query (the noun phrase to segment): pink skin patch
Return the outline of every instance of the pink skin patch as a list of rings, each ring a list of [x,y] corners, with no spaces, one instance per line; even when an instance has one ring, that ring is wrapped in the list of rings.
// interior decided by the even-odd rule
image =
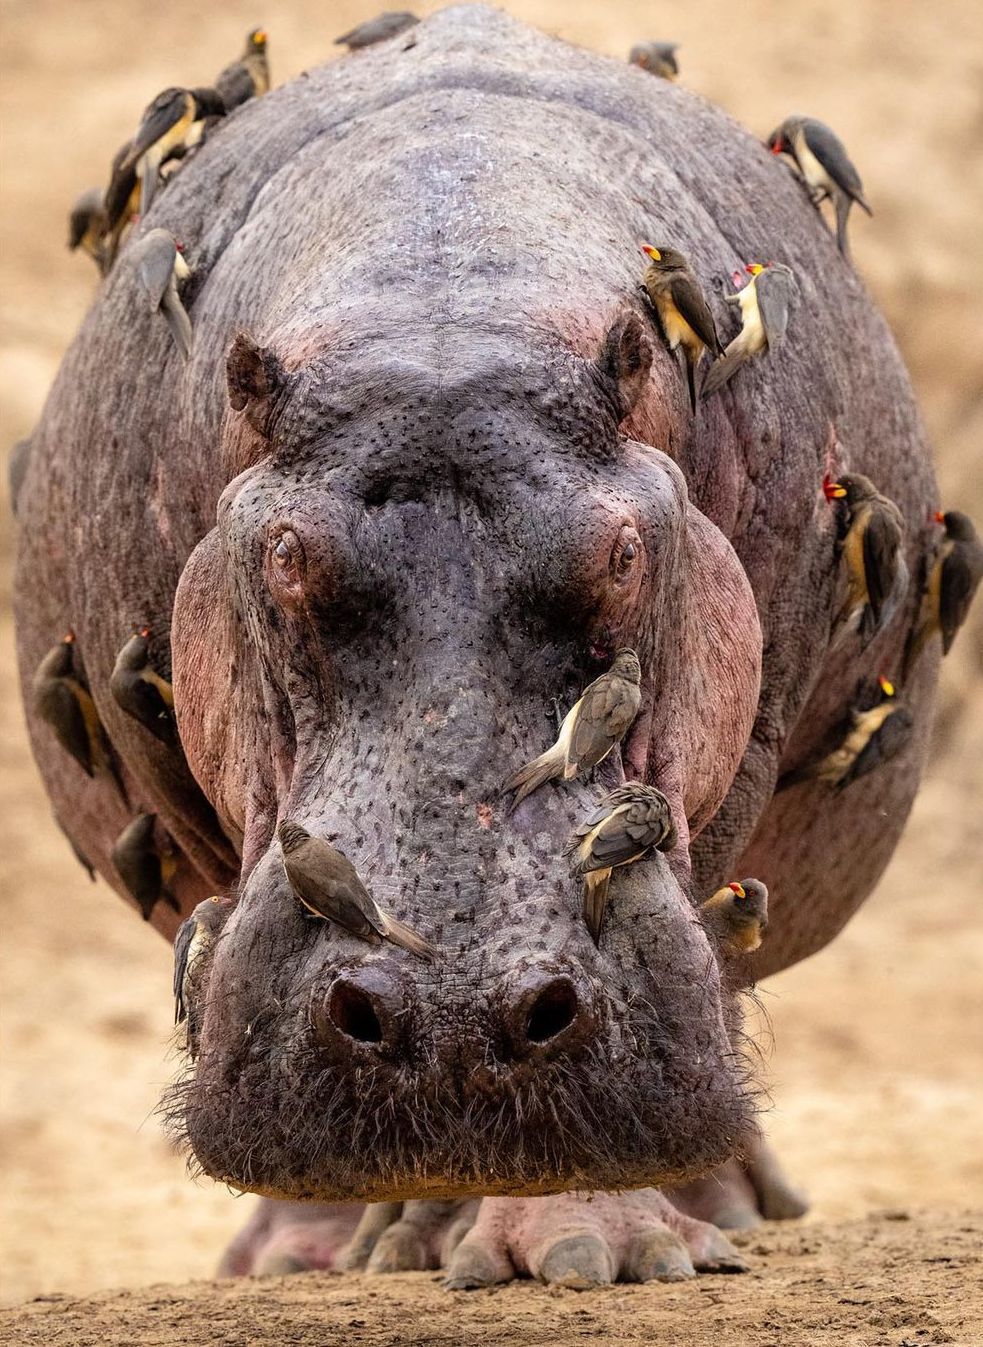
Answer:
[[[492,826],[494,815],[492,806],[484,802],[479,802],[476,806],[476,816],[479,827],[486,830],[490,830]]]

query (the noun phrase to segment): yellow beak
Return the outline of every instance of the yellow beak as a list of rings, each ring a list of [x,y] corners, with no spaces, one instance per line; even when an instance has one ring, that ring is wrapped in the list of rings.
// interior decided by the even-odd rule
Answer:
[[[661,260],[661,252],[656,248],[647,244],[642,246],[641,251],[650,258],[656,261]]]

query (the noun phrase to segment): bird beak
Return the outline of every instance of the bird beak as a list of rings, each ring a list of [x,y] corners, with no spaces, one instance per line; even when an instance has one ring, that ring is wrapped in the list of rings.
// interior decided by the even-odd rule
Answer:
[[[895,696],[895,688],[892,682],[883,676],[879,676],[878,681],[880,688],[886,696],[891,697]]]
[[[648,244],[642,245],[641,250],[644,254],[653,260],[657,261],[661,260],[661,252],[656,248]]]
[[[936,511],[933,515],[934,522],[944,526],[945,520],[944,513],[940,511]]]
[[[728,886],[735,894],[737,896],[742,898],[746,896],[746,892],[740,884],[736,882],[732,882]]]
[[[746,266],[745,270],[749,275],[756,276],[761,273],[764,269],[761,264],[754,263]]]
[[[823,480],[823,493],[827,501],[831,502],[834,500],[844,498],[847,494],[846,490],[841,484],[830,479],[828,473]]]
[[[768,147],[773,155],[779,155],[782,151],[781,141],[777,141],[775,142],[770,142]]]

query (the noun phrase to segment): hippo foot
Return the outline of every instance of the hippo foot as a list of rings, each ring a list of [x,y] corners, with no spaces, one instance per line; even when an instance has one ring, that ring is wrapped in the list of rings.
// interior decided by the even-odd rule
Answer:
[[[527,1275],[547,1283],[575,1289],[587,1289],[617,1281],[679,1281],[703,1272],[742,1272],[747,1266],[720,1229],[680,1213],[658,1190],[645,1189],[625,1194],[596,1193],[587,1197],[571,1194],[540,1198],[484,1198],[472,1228],[465,1234],[447,1263],[446,1287],[453,1290],[476,1289]]]
[[[430,1270],[445,1266],[473,1224],[480,1202],[476,1199],[463,1201],[410,1200],[404,1203],[384,1203],[367,1206],[350,1244],[341,1252],[335,1265],[341,1270],[377,1273]]]
[[[248,1222],[226,1251],[220,1263],[217,1276],[224,1277],[247,1275],[284,1275],[303,1271],[337,1268],[339,1254],[353,1239],[363,1213],[362,1204],[326,1203],[304,1203],[261,1199]]]
[[[790,1184],[768,1144],[760,1133],[746,1151],[743,1161],[731,1159],[708,1176],[669,1191],[673,1204],[690,1217],[712,1223],[722,1229],[740,1230],[753,1228],[766,1220],[785,1220],[799,1218],[809,1209],[805,1196]]]

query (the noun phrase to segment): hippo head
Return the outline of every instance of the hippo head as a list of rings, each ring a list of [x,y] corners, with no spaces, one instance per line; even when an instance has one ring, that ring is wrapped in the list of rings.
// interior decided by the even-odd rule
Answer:
[[[175,1096],[174,1107],[204,1170],[237,1186],[284,1197],[396,1197],[636,1186],[702,1171],[732,1152],[750,1112],[732,993],[688,891],[690,837],[711,818],[732,780],[748,738],[758,694],[761,641],[753,599],[741,566],[720,532],[688,503],[683,477],[668,456],[630,438],[623,427],[648,389],[652,352],[644,321],[628,307],[602,333],[579,330],[574,340],[473,326],[464,341],[450,326],[415,342],[390,326],[383,337],[273,337],[265,348],[240,334],[230,352],[223,446],[228,472],[215,527],[189,559],[177,596],[173,636],[176,703],[190,764],[230,833],[243,839],[239,899],[214,950],[199,1009],[194,1073]],[[640,654],[643,704],[634,728],[592,779],[546,784],[508,814],[500,783],[556,739],[556,718],[624,645]],[[595,947],[562,848],[572,829],[625,776],[655,784],[672,804],[679,845],[614,873],[604,929]],[[370,945],[305,911],[288,885],[275,829],[287,816],[344,851],[379,904],[438,948],[429,963],[390,943]]]

